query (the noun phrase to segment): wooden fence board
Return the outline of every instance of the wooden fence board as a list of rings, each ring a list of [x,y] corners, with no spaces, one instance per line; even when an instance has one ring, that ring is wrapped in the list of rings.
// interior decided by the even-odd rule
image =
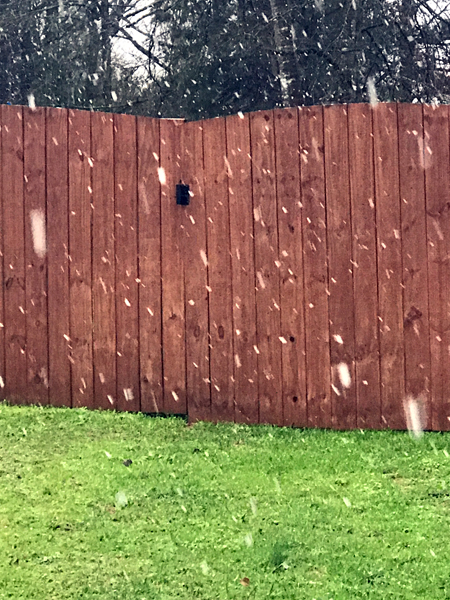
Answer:
[[[209,332],[208,285],[208,262],[209,251],[206,236],[206,216],[203,159],[203,135],[201,123],[186,123],[182,128],[181,144],[183,151],[181,156],[180,171],[180,178],[190,186],[190,206],[180,207],[183,229],[183,257],[184,263],[186,354],[187,408],[190,423],[202,419],[211,421],[210,344],[214,346],[214,341],[210,341]],[[221,397],[217,395],[217,400],[220,401]]]
[[[307,423],[305,339],[304,310],[302,217],[301,209],[298,122],[298,109],[280,109],[274,111],[276,162],[277,211],[279,244],[280,292],[282,359],[283,402],[283,425],[305,427]]]
[[[162,120],[160,124],[161,146],[161,165],[160,169],[161,195],[161,240],[162,274],[162,328],[163,340],[164,412],[170,414],[186,414],[187,408],[186,393],[185,300],[183,260],[182,254],[184,242],[182,229],[184,213],[184,207],[176,204],[176,186],[180,181],[181,158],[182,152],[180,145],[182,121]]]
[[[93,391],[92,314],[92,296],[91,289],[92,281],[91,264],[92,260],[91,237],[91,226],[93,207],[91,173],[93,162],[91,156],[91,139],[90,114],[84,111],[73,110],[69,112],[68,135],[69,199],[69,250],[70,254],[69,269],[70,314],[71,368],[72,406],[94,407]]]
[[[94,399],[96,408],[113,409],[117,407],[116,388],[116,322],[115,299],[115,264],[114,209],[113,116],[101,113],[91,113],[91,151],[93,163],[92,174],[92,195],[94,206],[92,228],[92,284],[93,330],[94,384]]]
[[[424,106],[424,137],[423,160],[425,172],[428,252],[430,339],[431,363],[431,425],[434,430],[448,430],[450,426],[450,400],[449,396],[450,384],[450,274],[450,227],[449,216],[450,194],[449,153],[449,129],[448,106]]]
[[[116,277],[116,329],[117,351],[117,400],[119,410],[138,411],[140,407],[139,339],[138,274],[137,255],[138,251],[137,228],[137,163],[136,140],[136,117],[129,115],[116,115],[114,117],[114,153],[115,199]]]
[[[353,240],[353,257],[354,265],[353,274],[354,290],[355,356],[357,407],[357,427],[379,429],[381,424],[380,370],[379,363],[377,260],[375,210],[375,202],[372,130],[372,110],[370,104],[348,105],[350,186],[351,198],[351,213]]]
[[[415,398],[422,397],[429,405],[425,413],[431,418],[429,400],[431,371],[430,361],[427,249],[424,165],[423,115],[421,105],[398,104],[399,145],[399,167],[402,232],[402,254],[404,294],[404,311],[403,316],[404,326],[405,362],[405,394]],[[426,426],[432,424],[430,419]]]
[[[3,240],[5,273],[4,271],[5,349],[5,395],[11,403],[21,403],[27,393],[26,336],[25,258],[24,221],[24,181],[23,160],[24,156],[23,139],[23,116],[21,107],[4,106],[2,113],[3,118],[2,135],[3,175]]]
[[[48,404],[48,341],[47,318],[47,275],[46,208],[45,153],[45,108],[32,109],[24,108],[24,208],[25,230],[26,298],[26,332],[27,388],[24,400]]]
[[[353,289],[353,280],[354,262],[352,256],[352,238],[349,175],[347,106],[334,105],[324,109],[325,174],[326,180],[326,212],[327,224],[329,287],[330,352],[332,386],[332,422],[334,428],[350,429],[356,427],[356,396],[354,359],[355,351],[355,335]]]
[[[301,188],[303,211],[303,231],[305,315],[305,335],[307,352],[306,365],[308,425],[314,427],[331,427],[330,369],[328,295],[327,239],[326,222],[323,127],[323,111],[321,107],[299,108],[299,126],[301,178]]]
[[[5,281],[4,248],[4,236],[0,235],[0,279],[1,283],[0,296],[0,399],[6,398],[5,391],[5,323],[4,298]],[[2,145],[3,118],[2,113],[3,108],[0,104],[0,231],[4,231],[4,225],[3,208],[5,201],[3,189],[3,178],[5,175],[3,167],[4,160],[4,155]]]
[[[69,254],[68,209],[68,114],[65,110],[48,108],[46,116],[47,206],[48,270],[48,309],[49,319],[48,323],[49,355],[49,381],[50,403],[55,406],[71,406],[71,380],[70,361],[72,348],[70,338]]]
[[[161,296],[161,224],[160,187],[158,172],[160,157],[159,120],[137,117],[138,168],[138,235],[139,249],[138,253],[139,267],[139,318],[141,405],[142,412],[151,413],[161,412],[163,391],[162,370]]]
[[[253,168],[252,173],[254,205],[254,217],[257,333],[260,423],[283,424],[281,347],[280,284],[279,268],[275,267],[279,257],[276,200],[274,137],[273,112],[261,111],[250,115],[251,133],[251,151]]]
[[[229,169],[228,173],[232,278],[233,296],[232,300],[233,316],[234,379],[235,391],[235,421],[242,423],[259,423],[258,383],[257,372],[257,356],[254,349],[257,343],[256,334],[256,322],[253,221],[252,184],[252,176],[250,152],[250,128],[248,115],[226,117],[227,158]]]
[[[405,424],[402,402],[405,396],[404,383],[403,303],[401,237],[398,155],[397,109],[396,104],[378,104],[373,112],[374,156],[376,200],[376,213],[378,245],[378,277],[379,299],[381,375],[382,425],[395,429],[403,428]]]
[[[210,331],[211,409],[211,418],[216,421],[234,420],[234,386],[232,381],[234,372],[232,290],[228,189],[228,167],[226,163],[226,132],[224,119],[214,119],[203,122],[205,169],[205,186],[209,272],[209,284],[210,288],[209,301]],[[214,152],[209,151],[214,147]]]

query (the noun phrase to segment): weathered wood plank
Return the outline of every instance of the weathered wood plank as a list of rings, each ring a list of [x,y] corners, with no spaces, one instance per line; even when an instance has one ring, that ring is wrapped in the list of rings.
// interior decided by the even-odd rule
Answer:
[[[187,414],[186,391],[186,352],[185,329],[185,294],[183,260],[182,254],[184,242],[183,222],[184,218],[184,207],[176,204],[176,184],[180,182],[181,157],[182,153],[180,143],[183,121],[175,120],[162,120],[160,124],[161,148],[160,167],[161,197],[161,244],[162,278],[162,320],[163,354],[164,394],[163,411],[169,414]]]
[[[204,181],[203,124],[194,122],[184,124],[181,131],[181,142],[182,152],[180,166],[180,179],[190,186],[190,206],[179,207],[183,226],[183,250],[185,297],[186,343],[187,409],[190,422],[220,418],[220,408],[226,389],[222,391],[221,380],[215,384],[221,386],[221,395],[219,392],[214,396],[219,408],[219,413],[212,412],[211,399],[210,366],[210,344],[215,347],[215,337],[213,332],[209,338],[208,279],[208,256],[211,251],[206,240],[206,214]],[[213,174],[208,172],[208,178],[212,180]],[[205,156],[205,170],[208,168]],[[213,299],[209,306],[215,305]],[[212,294],[214,299],[214,288]]]
[[[430,348],[431,354],[431,426],[433,430],[450,430],[450,350],[450,230],[449,214],[450,198],[449,147],[449,123],[448,106],[424,106],[423,108],[424,120],[424,134],[423,163],[425,171],[428,257],[429,305]]]
[[[332,387],[332,424],[335,429],[350,429],[356,427],[356,396],[354,355],[355,357],[355,334],[353,288],[353,278],[354,262],[352,256],[352,240],[349,175],[347,106],[343,105],[335,105],[324,108],[325,176],[326,180],[326,203],[329,287],[330,350]]]
[[[91,151],[93,163],[92,174],[92,195],[94,206],[92,228],[92,283],[93,329],[94,387],[94,404],[96,408],[117,408],[116,387],[116,336],[115,305],[115,272],[114,201],[113,119],[112,115],[95,112],[91,116]]]
[[[378,299],[376,245],[375,200],[372,131],[372,110],[369,104],[348,105],[350,190],[351,194],[351,213],[353,240],[353,256],[354,266],[353,270],[355,323],[355,355],[357,407],[357,427],[377,429],[381,427],[381,408],[379,354]]]
[[[26,328],[27,392],[23,400],[48,404],[48,345],[47,322],[47,273],[46,206],[45,163],[45,108],[32,109],[24,108],[24,209],[25,231],[26,297]]]
[[[298,122],[298,109],[281,109],[274,111],[276,162],[277,211],[279,244],[280,291],[283,398],[283,421],[285,425],[301,427],[307,425],[306,381],[306,360],[304,310],[302,217],[301,209]]]
[[[381,418],[381,425],[396,429],[404,428],[405,422],[402,402],[405,396],[404,379],[403,301],[401,246],[401,233],[397,118],[397,106],[393,104],[378,104],[373,110],[374,155],[375,174],[378,274],[380,334]]]
[[[299,130],[301,165],[301,193],[303,209],[303,237],[305,298],[306,366],[308,425],[315,427],[330,427],[332,423],[331,416],[330,381],[330,359],[329,336],[327,244],[325,196],[324,153],[323,128],[323,109],[319,107],[299,108]]]
[[[205,153],[205,186],[210,295],[209,293],[211,391],[211,419],[215,421],[234,420],[233,343],[233,334],[232,287],[228,191],[228,167],[226,163],[226,132],[224,119],[215,119],[202,122]]]
[[[159,120],[142,117],[137,118],[138,170],[138,199],[139,287],[139,317],[141,408],[142,412],[151,413],[161,412],[163,397],[161,311],[161,228],[160,185],[158,177],[158,170],[160,163],[160,143]]]
[[[47,222],[48,251],[48,302],[49,368],[49,383],[50,403],[55,406],[71,406],[71,380],[70,361],[71,357],[70,324],[69,268],[68,193],[68,114],[66,110],[48,108],[46,116],[47,126],[46,130]]]
[[[6,397],[5,382],[5,326],[4,287],[5,279],[4,274],[5,270],[4,259],[4,236],[0,236],[0,280],[2,284],[0,294],[0,397],[2,400]],[[5,201],[3,186],[3,179],[5,175],[3,166],[4,162],[3,146],[2,141],[2,132],[4,128],[3,123],[2,107],[0,104],[0,231],[4,231],[4,210],[3,208]]]
[[[140,411],[139,339],[138,274],[137,255],[138,251],[137,230],[137,164],[136,141],[136,117],[129,115],[116,115],[114,117],[114,164],[115,186],[116,290],[116,332],[117,354],[117,403],[119,410]]]
[[[431,374],[430,358],[428,291],[427,240],[425,199],[423,117],[421,105],[398,104],[399,141],[399,174],[401,202],[403,280],[404,310],[405,378],[405,391],[407,396],[418,398],[427,403],[426,413],[429,419],[426,427],[431,426],[430,385]]]
[[[250,120],[248,115],[226,117],[226,125],[230,222],[232,281],[233,336],[235,395],[235,421],[242,423],[259,423],[257,356],[254,349],[257,343],[256,334],[256,311],[254,257],[253,215],[250,145]]]
[[[280,275],[276,263],[279,259],[276,199],[274,136],[273,111],[261,111],[250,115],[251,130],[252,180],[253,184],[256,292],[257,336],[260,419],[260,423],[283,424],[281,346],[280,289]]]
[[[92,253],[91,249],[92,239],[91,225],[93,208],[91,173],[93,162],[91,156],[90,129],[90,112],[70,110],[68,120],[68,157],[69,179],[69,250],[70,254],[69,271],[70,313],[71,367],[72,403],[74,407],[81,406],[92,408],[94,404],[92,334],[92,275],[91,271]]]

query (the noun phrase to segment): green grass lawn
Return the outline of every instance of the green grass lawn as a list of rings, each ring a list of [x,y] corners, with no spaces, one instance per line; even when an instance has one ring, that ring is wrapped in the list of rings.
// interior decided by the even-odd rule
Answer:
[[[175,598],[213,600],[284,598],[296,600],[415,599],[437,600],[450,597],[450,435],[427,432],[419,441],[402,432],[339,432],[201,423],[188,427],[182,419],[163,419],[120,413],[0,405],[0,598],[49,600],[80,599],[167,600]]]

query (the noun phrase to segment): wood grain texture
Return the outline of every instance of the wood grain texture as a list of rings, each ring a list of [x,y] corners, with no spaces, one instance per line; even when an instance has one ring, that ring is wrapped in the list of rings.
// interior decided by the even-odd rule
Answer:
[[[226,117],[227,158],[228,164],[228,190],[230,217],[230,231],[231,247],[233,330],[235,405],[235,421],[241,423],[259,423],[259,410],[256,343],[256,311],[254,255],[254,223],[252,189],[252,173],[250,151],[250,120],[248,115]]]
[[[94,404],[96,408],[111,409],[117,408],[116,385],[116,321],[115,298],[115,243],[114,226],[115,218],[113,141],[114,137],[112,115],[94,112],[91,116],[91,152],[93,161],[92,176],[93,202],[94,206],[92,228],[92,286],[93,332],[94,384]]]
[[[93,327],[92,316],[92,220],[93,206],[91,172],[93,165],[91,154],[91,139],[90,114],[84,111],[69,110],[68,135],[69,201],[69,251],[70,255],[69,268],[70,319],[72,404],[75,408],[83,406],[91,409],[94,405],[92,331]]]
[[[23,115],[21,107],[3,106],[2,113],[3,119],[2,130],[3,182],[3,224],[4,270],[5,349],[5,397],[12,403],[21,403],[27,395],[26,325],[25,268],[24,209],[24,178]]]
[[[328,272],[331,374],[332,380],[332,423],[334,428],[350,429],[356,426],[356,416],[355,357],[355,334],[353,288],[353,280],[354,262],[352,256],[352,239],[348,147],[348,115],[346,105],[337,105],[324,108],[324,128],[327,230],[328,260]]]
[[[4,276],[4,239],[2,234],[0,237],[0,280],[2,284],[0,292],[0,378],[0,397],[2,400],[6,398],[5,381],[5,327],[4,292],[5,277]],[[0,104],[0,231],[4,231],[4,224],[3,207],[5,202],[3,186],[3,181],[5,174],[3,166],[4,162],[3,141],[2,143],[3,120],[2,107]]]
[[[226,160],[226,141],[225,118],[203,121],[203,133],[205,165],[205,188],[209,277],[210,357],[211,381],[211,418],[215,421],[234,420],[234,389],[233,374],[234,368],[233,335],[232,286],[228,186],[229,170]]]
[[[214,346],[214,335],[210,335],[208,296],[210,297],[208,281],[208,259],[210,251],[206,237],[206,210],[205,201],[203,127],[198,123],[185,123],[182,129],[181,141],[182,151],[180,165],[180,177],[190,188],[190,205],[178,207],[183,227],[183,248],[182,252],[184,267],[186,356],[187,410],[190,422],[214,419],[218,415],[211,412],[211,402],[210,345]],[[226,392],[226,388],[220,396],[216,396],[220,415],[221,400]]]
[[[306,366],[308,425],[314,427],[330,427],[332,423],[330,389],[330,360],[329,337],[327,243],[326,218],[324,158],[323,123],[323,109],[319,107],[299,108],[299,130],[301,166],[301,188],[303,211],[304,290],[305,298],[305,335],[307,352]]]
[[[45,149],[45,108],[23,108],[24,124],[24,207],[26,284],[25,288],[26,298],[26,330],[27,392],[23,400],[43,404],[48,404],[48,328],[47,321],[47,246],[46,231],[47,227],[46,204]]]
[[[70,366],[72,348],[70,336],[69,254],[68,197],[68,112],[64,110],[48,108],[46,115],[47,126],[46,130],[47,224],[48,248],[48,299],[49,381],[50,403],[55,406],[71,406],[71,371]]]
[[[381,408],[381,425],[400,430],[405,427],[403,400],[405,396],[404,377],[403,303],[402,260],[398,149],[397,106],[393,104],[378,104],[373,110],[374,156],[375,173],[377,240],[380,340]]]
[[[377,429],[381,427],[381,393],[380,389],[378,305],[377,264],[374,175],[372,129],[372,110],[369,104],[348,105],[350,190],[351,196],[351,212],[353,247],[354,322],[355,326],[355,381],[357,400],[357,427]]]
[[[117,389],[117,401],[119,410],[140,411],[139,336],[138,274],[137,207],[137,163],[136,140],[136,117],[129,115],[114,115],[114,164],[115,186],[116,294]]]
[[[426,402],[426,412],[429,420],[423,424],[427,428],[431,426],[431,413],[430,392],[431,382],[428,293],[427,234],[425,199],[424,141],[423,130],[423,114],[421,105],[398,104],[399,153],[399,173],[401,205],[403,285],[405,364],[405,394]]]
[[[182,151],[180,143],[183,121],[162,120],[160,124],[161,147],[160,168],[161,196],[161,245],[162,279],[162,319],[164,394],[163,411],[168,414],[187,414],[186,392],[186,351],[185,328],[185,299],[183,257],[184,235],[184,207],[176,204],[176,186],[180,181],[180,175]]]
[[[160,197],[161,191],[158,176],[158,170],[160,163],[160,135],[159,120],[137,117],[138,170],[138,237],[139,249],[138,253],[139,263],[139,317],[141,408],[142,412],[151,413],[159,413],[162,407],[163,393],[161,315],[161,216]]]
[[[423,163],[425,172],[428,257],[430,345],[431,359],[431,425],[433,430],[448,430],[450,426],[450,400],[449,396],[450,382],[450,354],[448,350],[450,346],[450,264],[448,258],[450,254],[450,223],[448,218],[450,201],[449,148],[449,125],[448,106],[425,106],[423,107],[424,123]]]
[[[279,242],[279,258],[280,286],[281,333],[283,396],[283,425],[302,427],[307,426],[306,375],[306,358],[304,312],[303,250],[301,197],[300,192],[300,163],[298,128],[298,109],[282,109],[274,111],[276,162],[277,215]]]
[[[268,110],[250,114],[253,195],[254,199],[254,226],[255,248],[257,338],[258,368],[258,382],[260,413],[260,423],[283,424],[281,345],[280,286],[279,268],[275,265],[279,258],[277,217],[273,113]]]

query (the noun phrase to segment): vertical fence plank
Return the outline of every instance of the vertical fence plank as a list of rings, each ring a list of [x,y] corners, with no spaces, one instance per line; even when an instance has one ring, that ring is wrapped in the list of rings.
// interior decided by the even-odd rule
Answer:
[[[431,367],[431,392],[432,404],[431,425],[433,430],[448,430],[450,426],[450,351],[450,228],[449,215],[450,195],[449,154],[449,127],[448,106],[424,106],[424,137],[423,160],[425,171],[428,255],[430,335]]]
[[[4,235],[0,235],[0,280],[1,284],[0,295],[0,400],[6,398],[5,391],[5,323],[4,292],[6,279],[4,275],[5,274],[4,253]],[[0,231],[4,232],[4,205],[6,201],[4,194],[4,186],[3,181],[6,176],[4,169],[4,161],[5,155],[3,149],[3,145],[2,138],[5,130],[3,120],[3,108],[0,104]]]
[[[26,338],[25,269],[24,210],[23,200],[24,196],[24,181],[23,160],[24,156],[23,139],[23,116],[21,107],[3,106],[2,148],[3,162],[3,205],[4,267],[5,336],[6,340],[5,355],[5,396],[10,402],[21,403],[27,393]]]
[[[46,206],[45,169],[45,108],[32,109],[24,108],[24,182],[25,254],[26,274],[26,322],[27,340],[26,344],[27,366],[27,400],[44,404],[48,404],[48,341],[47,318],[47,275]]]
[[[200,419],[209,420],[216,417],[211,412],[210,359],[209,343],[214,346],[214,341],[209,339],[208,294],[208,268],[207,264],[209,253],[206,237],[206,216],[203,161],[203,124],[191,122],[183,125],[181,139],[182,154],[180,168],[180,178],[190,186],[190,206],[180,207],[184,233],[183,240],[184,275],[185,295],[187,404],[190,423]],[[220,402],[220,396],[215,399]],[[213,177],[209,172],[208,177]]]
[[[373,111],[374,156],[375,174],[377,234],[378,242],[378,267],[380,338],[380,362],[382,411],[381,415],[382,425],[395,429],[403,428],[405,424],[402,402],[404,398],[404,363],[402,283],[401,237],[397,117],[397,107],[393,104],[378,104]]]
[[[211,417],[214,421],[234,420],[234,387],[232,379],[234,358],[233,353],[232,291],[228,190],[228,168],[225,160],[226,154],[226,131],[224,118],[204,121],[203,128],[205,155],[205,185],[207,228],[207,236],[210,292],[209,297],[210,332],[211,406]]]
[[[257,343],[256,336],[256,316],[253,227],[252,178],[250,151],[250,128],[248,115],[226,117],[226,125],[228,172],[232,277],[232,287],[233,293],[232,304],[234,329],[233,333],[235,396],[235,421],[243,423],[258,423],[259,419],[257,364],[257,356],[254,349]]]
[[[402,252],[404,295],[404,314],[405,374],[405,393],[416,398],[422,396],[429,404],[430,380],[431,376],[430,363],[427,249],[424,166],[423,148],[423,114],[421,105],[398,104],[399,141],[399,167],[402,229]],[[429,407],[426,413],[431,417]],[[430,418],[427,426],[432,423]]]
[[[378,327],[378,301],[375,216],[373,151],[372,132],[372,110],[369,104],[354,104],[348,106],[350,187],[351,199],[351,214],[353,238],[353,275],[354,289],[355,357],[357,408],[357,427],[378,429],[381,424],[381,412]]]
[[[159,413],[162,407],[162,350],[161,317],[161,229],[160,184],[158,178],[160,143],[159,120],[142,117],[137,117],[138,168],[138,237],[139,249],[138,253],[139,265],[139,323],[140,357],[141,409],[144,413]]]
[[[46,115],[47,125],[46,134],[47,184],[47,224],[48,246],[48,302],[49,368],[49,381],[50,403],[55,406],[71,406],[71,388],[70,355],[71,349],[70,334],[69,261],[68,257],[69,245],[68,218],[68,138],[67,133],[68,115],[66,110],[49,108]]]
[[[274,112],[276,165],[277,209],[279,241],[280,293],[282,357],[283,404],[284,425],[292,426],[307,426],[306,382],[306,360],[304,316],[304,303],[302,221],[300,190],[299,142],[298,133],[298,109],[281,109]]]
[[[68,135],[69,199],[69,250],[70,254],[69,269],[70,313],[71,367],[72,403],[73,407],[82,406],[92,408],[94,404],[93,399],[92,311],[91,232],[92,209],[91,205],[92,199],[91,168],[93,164],[91,156],[90,123],[90,113],[84,111],[72,110],[69,112]]]
[[[183,261],[182,253],[183,247],[183,206],[176,205],[176,185],[180,180],[181,158],[182,151],[180,145],[182,121],[170,120],[162,120],[160,124],[161,148],[161,165],[160,170],[161,192],[161,240],[162,274],[162,328],[163,340],[164,412],[170,414],[186,414],[187,407],[186,398],[186,354],[185,331],[185,299]]]
[[[274,137],[273,112],[265,112],[261,111],[250,115],[251,131],[251,152],[253,164],[252,177],[253,184],[254,212],[256,291],[257,336],[260,419],[260,423],[283,424],[281,344],[281,333],[279,273],[276,263],[279,259],[276,200]]]
[[[92,174],[92,195],[94,204],[92,230],[92,281],[93,329],[94,389],[94,402],[95,408],[117,408],[116,387],[116,339],[115,292],[114,183],[113,140],[113,115],[93,112],[91,116],[91,151],[93,163]]]
[[[114,117],[114,161],[115,183],[115,227],[116,249],[116,329],[117,351],[117,400],[119,410],[140,411],[139,337],[138,274],[137,254],[138,250],[137,229],[137,168],[136,135],[136,117],[129,115],[116,115]]]
[[[334,105],[324,108],[325,177],[326,181],[326,208],[328,251],[329,289],[330,350],[332,386],[332,422],[334,428],[350,429],[356,426],[356,397],[354,360],[355,348],[355,336],[353,290],[353,278],[354,262],[352,258],[352,239],[349,176],[347,106]]]
[[[331,421],[329,328],[328,301],[327,233],[326,228],[323,122],[323,111],[321,107],[299,108],[299,127],[301,167],[301,190],[303,210],[303,234],[305,305],[305,334],[307,354],[306,361],[307,399],[308,425],[315,427],[331,427]]]

